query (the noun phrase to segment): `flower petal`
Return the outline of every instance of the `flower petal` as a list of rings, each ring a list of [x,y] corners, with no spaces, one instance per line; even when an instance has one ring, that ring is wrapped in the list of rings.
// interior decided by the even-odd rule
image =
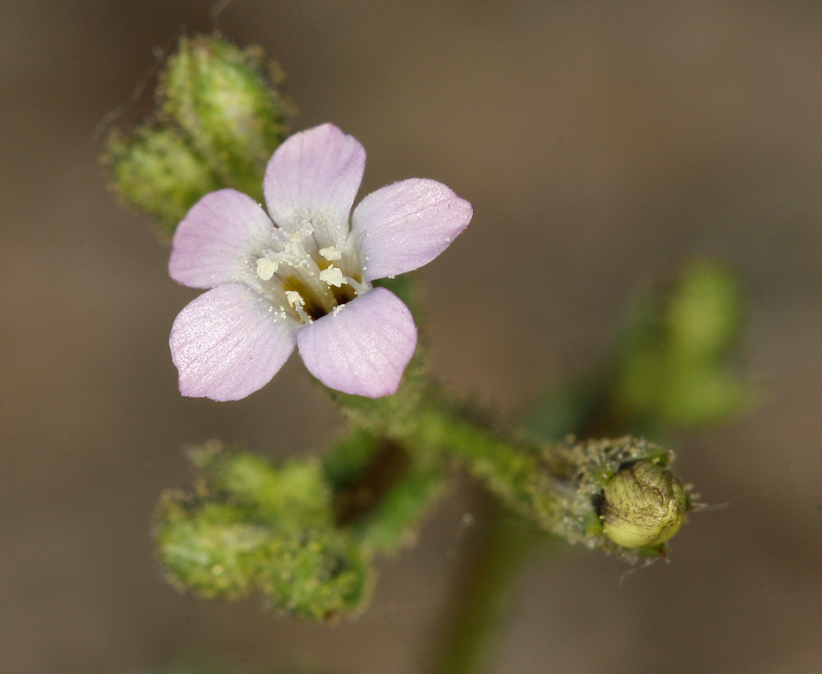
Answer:
[[[309,372],[326,385],[343,392],[376,398],[391,394],[397,390],[404,371],[416,348],[417,332],[411,313],[398,297],[385,288],[376,288],[344,305],[339,312],[330,314],[298,330],[297,339],[300,353]]]
[[[170,344],[172,359],[179,371],[179,389],[184,396],[205,397],[220,401],[241,399],[262,387],[277,373],[294,348],[297,325],[293,320],[283,319],[266,300],[242,284],[226,284],[209,291],[189,303],[176,318],[171,331]]]
[[[355,246],[359,247],[367,281],[411,271],[426,264],[439,255],[470,222],[473,212],[471,204],[458,196],[448,187],[436,181],[425,179],[409,179],[382,188],[366,196],[354,211],[352,218],[352,238]]]
[[[170,276],[181,284],[196,288],[212,288],[225,283],[242,281],[248,272],[248,256],[271,245],[275,233],[273,224],[264,211],[251,197],[231,189],[223,189],[206,195],[193,206],[178,226],[172,241],[172,249],[169,265]]]
[[[325,124],[289,137],[275,152],[267,167],[264,180],[264,191],[269,213],[276,224],[286,231],[293,232],[308,220],[314,225],[321,247],[328,245],[339,245],[345,242],[349,229],[349,214],[363,175],[365,160],[365,150],[356,139],[345,134],[334,125]]]

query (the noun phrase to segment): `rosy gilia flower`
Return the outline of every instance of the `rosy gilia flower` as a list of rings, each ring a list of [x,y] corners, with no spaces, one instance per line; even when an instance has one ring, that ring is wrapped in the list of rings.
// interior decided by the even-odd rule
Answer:
[[[395,392],[416,347],[417,333],[410,311],[396,295],[384,288],[371,286],[374,280],[412,271],[437,257],[469,223],[473,207],[440,182],[411,178],[382,188],[365,197],[348,218],[364,172],[365,151],[358,141],[329,123],[291,136],[277,149],[268,164],[263,181],[268,214],[253,199],[233,189],[224,189],[206,195],[190,209],[174,234],[169,268],[172,278],[186,286],[210,290],[188,304],[175,319],[170,338],[172,358],[179,371],[179,384],[182,395],[223,400],[239,400],[267,384],[297,345],[307,369],[325,385],[344,392],[378,398]]]

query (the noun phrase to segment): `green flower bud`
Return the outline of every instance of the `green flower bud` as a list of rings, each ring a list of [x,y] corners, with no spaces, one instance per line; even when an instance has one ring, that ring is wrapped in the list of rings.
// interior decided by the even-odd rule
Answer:
[[[285,536],[271,542],[269,548],[270,562],[260,575],[259,588],[273,608],[293,617],[323,621],[332,620],[346,614],[353,614],[362,608],[373,583],[368,554],[345,532],[328,527],[305,530],[294,536]]]
[[[605,485],[601,510],[604,534],[615,543],[626,548],[652,547],[665,542],[676,534],[684,522],[688,503],[686,492],[679,480],[666,469],[649,461],[638,461],[619,470]]]
[[[231,504],[207,503],[194,505],[194,501],[181,492],[167,492],[160,503],[160,515],[155,534],[160,558],[171,582],[180,589],[187,590],[206,598],[240,599],[253,591],[259,571],[269,563],[266,547],[271,534],[266,528],[245,520],[243,510]]]
[[[616,404],[629,426],[646,430],[673,428],[696,428],[716,423],[737,415],[756,402],[756,389],[737,372],[734,356],[738,346],[742,313],[742,299],[737,279],[719,264],[698,260],[682,268],[676,283],[662,292],[649,294],[637,303],[631,314],[615,388]]]
[[[261,51],[257,48],[242,49],[226,41],[210,36],[181,39],[178,52],[170,58],[162,78],[163,112],[184,130],[194,146],[226,184],[261,200],[261,180],[266,164],[286,133],[287,106],[275,88],[270,83],[271,79],[264,70]]]
[[[215,179],[207,162],[191,148],[176,130],[152,126],[143,126],[130,137],[115,135],[109,140],[108,156],[104,159],[111,165],[113,172],[113,186],[122,199],[136,208],[154,217],[165,231],[172,232],[191,206],[205,194],[221,187]]]
[[[275,86],[280,77],[275,65],[265,68],[260,48],[242,49],[216,37],[181,38],[177,53],[171,56],[161,74],[157,94],[159,110],[151,119],[128,135],[112,133],[103,161],[111,166],[114,190],[128,203],[158,220],[163,230],[171,234],[189,208],[207,193],[222,188],[235,188],[262,202],[262,180],[267,162],[286,135],[291,109]]]
[[[371,555],[348,529],[335,526],[331,491],[316,460],[290,462],[278,467],[251,453],[222,453],[219,443],[211,443],[190,455],[203,473],[193,490],[167,492],[160,502],[155,531],[159,557],[173,585],[206,598],[238,599],[259,591],[271,607],[295,618],[326,620],[358,611],[364,604],[372,584]]]

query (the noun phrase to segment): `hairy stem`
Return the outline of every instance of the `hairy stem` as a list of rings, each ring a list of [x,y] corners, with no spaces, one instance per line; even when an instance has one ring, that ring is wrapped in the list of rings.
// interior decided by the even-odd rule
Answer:
[[[450,604],[451,609],[444,617],[445,624],[430,671],[434,674],[469,674],[485,669],[496,644],[496,635],[506,608],[506,594],[523,562],[531,552],[549,539],[526,521],[513,515],[500,506],[499,502],[484,493],[478,497],[481,525],[475,533],[474,539],[462,553],[461,566]]]

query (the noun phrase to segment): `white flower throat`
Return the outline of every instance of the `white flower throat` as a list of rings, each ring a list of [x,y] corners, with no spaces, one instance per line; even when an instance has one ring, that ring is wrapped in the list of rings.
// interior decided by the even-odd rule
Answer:
[[[357,250],[349,245],[320,247],[314,235],[315,229],[307,222],[296,232],[288,234],[279,229],[275,229],[274,245],[261,250],[251,262],[253,267],[254,285],[258,291],[272,302],[272,312],[278,307],[283,320],[289,315],[307,324],[330,313],[339,311],[346,302],[371,289],[371,284],[364,280]]]

